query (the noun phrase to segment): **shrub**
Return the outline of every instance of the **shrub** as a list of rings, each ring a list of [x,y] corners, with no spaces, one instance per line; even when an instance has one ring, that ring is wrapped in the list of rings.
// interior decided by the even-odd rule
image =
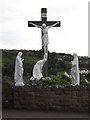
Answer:
[[[86,79],[85,74],[80,74],[80,85],[87,85],[87,82],[84,80]]]
[[[71,83],[71,78],[70,78],[65,75],[64,74],[63,72],[61,75],[57,76],[52,76],[51,79],[44,78],[43,82],[43,86],[44,84],[45,86],[47,85],[51,86],[49,85],[70,85]]]

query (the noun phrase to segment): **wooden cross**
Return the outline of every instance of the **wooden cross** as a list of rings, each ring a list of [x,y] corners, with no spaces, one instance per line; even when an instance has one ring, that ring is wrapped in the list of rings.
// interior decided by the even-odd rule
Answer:
[[[61,23],[60,21],[47,21],[47,8],[41,8],[41,21],[28,21],[28,27],[36,27],[30,23],[33,23],[39,26],[43,26],[41,25],[45,23],[47,25],[45,26],[50,26],[56,23],[56,22],[60,22],[53,27],[60,27]],[[44,72],[43,73],[44,77],[48,76],[48,63],[47,61],[44,65],[44,69],[43,70]],[[44,55],[44,47],[42,45],[42,49]],[[43,36],[43,32],[42,31],[42,36]],[[42,40],[42,42],[43,42],[43,41]],[[42,38],[43,38],[43,37],[42,37]]]

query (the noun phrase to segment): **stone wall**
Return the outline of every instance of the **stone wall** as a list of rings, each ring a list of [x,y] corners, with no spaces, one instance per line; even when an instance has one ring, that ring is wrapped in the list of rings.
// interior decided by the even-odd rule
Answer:
[[[44,87],[40,88],[32,87],[33,88],[27,87],[15,87],[14,90],[14,109],[19,109],[36,110],[48,110],[63,111],[67,111],[84,112],[88,112],[88,108],[89,104],[88,99],[89,101],[88,92],[88,88],[86,87],[76,86],[78,87],[73,87],[57,88],[42,88]]]
[[[7,82],[3,81],[2,82],[2,108],[5,109],[3,108],[8,109],[12,109],[13,107],[13,103],[14,99],[13,101],[14,96],[13,98],[14,93],[13,90],[14,90],[12,85]]]

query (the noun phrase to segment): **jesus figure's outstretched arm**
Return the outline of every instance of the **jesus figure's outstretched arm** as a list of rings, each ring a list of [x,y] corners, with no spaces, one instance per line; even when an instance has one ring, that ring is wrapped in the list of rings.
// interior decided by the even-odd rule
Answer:
[[[56,25],[60,23],[58,22],[56,22],[56,23],[50,26],[47,27],[49,28],[54,27]]]
[[[31,22],[29,23],[35,26],[35,27],[42,28],[42,27],[35,24]]]

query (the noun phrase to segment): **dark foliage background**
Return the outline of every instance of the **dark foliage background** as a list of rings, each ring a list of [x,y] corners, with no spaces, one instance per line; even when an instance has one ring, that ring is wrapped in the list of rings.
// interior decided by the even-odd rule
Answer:
[[[23,52],[23,54],[22,58],[24,58],[24,79],[29,79],[32,75],[33,67],[38,60],[42,59],[42,53],[40,49],[40,51],[28,50],[2,50],[2,76],[4,80],[13,81],[14,81],[14,77],[15,61],[16,57],[19,51]],[[56,53],[52,52],[54,53],[49,53],[48,66],[49,76],[56,75],[56,76],[63,72],[68,72],[66,73],[70,74],[71,68],[71,61],[73,60],[73,56],[69,54],[61,53]],[[90,70],[90,59],[88,59],[88,57],[79,56],[79,62],[80,70]],[[90,76],[89,72],[88,74],[85,74],[86,79],[89,80]]]

